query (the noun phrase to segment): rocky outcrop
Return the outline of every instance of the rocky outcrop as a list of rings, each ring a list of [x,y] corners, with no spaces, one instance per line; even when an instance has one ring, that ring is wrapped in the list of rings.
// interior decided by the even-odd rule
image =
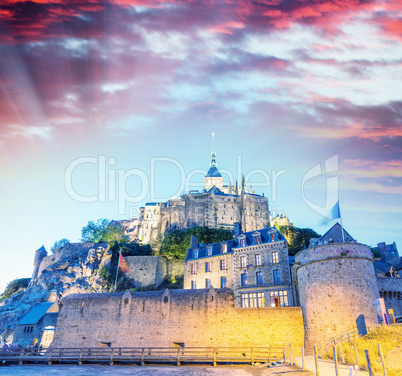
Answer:
[[[36,280],[28,286],[26,290],[16,293],[8,299],[0,302],[0,344],[5,341],[10,342],[12,341],[15,326],[18,321],[33,305],[46,301],[49,297],[50,291],[52,300],[58,300],[70,294],[75,293],[106,292],[108,288],[106,281],[99,273],[103,266],[109,267],[112,255],[107,243],[73,243],[56,250],[54,254],[44,257],[38,266],[38,272]]]

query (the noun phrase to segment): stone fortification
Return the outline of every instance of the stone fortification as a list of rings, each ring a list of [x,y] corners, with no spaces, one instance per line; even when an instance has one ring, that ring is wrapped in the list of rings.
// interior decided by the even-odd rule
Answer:
[[[183,343],[186,347],[197,346],[280,346],[291,341],[297,349],[303,345],[304,338],[303,319],[300,307],[266,308],[234,308],[234,295],[230,289],[210,289],[198,290],[170,290],[150,292],[130,292],[111,294],[90,294],[70,295],[62,300],[55,337],[52,347],[97,347],[104,344],[114,347],[171,346]]]
[[[366,245],[355,243],[332,243],[301,251],[295,257],[295,263],[292,269],[292,274],[297,287],[300,304],[303,310],[304,322],[306,330],[306,349],[311,352],[312,346],[321,344],[321,340],[325,343],[333,337],[353,329],[362,332],[364,328],[363,321],[368,328],[377,325],[378,321],[375,306],[375,301],[379,296],[378,286],[374,270],[371,249]]]
[[[184,273],[184,264],[183,260],[169,259],[163,258],[159,256],[127,256],[125,258],[130,270],[124,274],[129,278],[133,279],[133,284],[135,288],[139,288],[149,286],[156,288],[162,283],[167,276],[169,276],[173,279],[183,277]]]
[[[402,318],[402,278],[381,277],[377,277],[377,280],[379,288],[380,297],[384,299],[386,307],[393,309],[396,318]]]

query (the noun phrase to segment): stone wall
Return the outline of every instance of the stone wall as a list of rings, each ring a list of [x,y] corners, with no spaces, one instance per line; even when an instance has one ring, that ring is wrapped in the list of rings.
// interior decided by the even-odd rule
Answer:
[[[362,329],[362,321],[365,321],[366,326],[372,327],[378,324],[377,316],[375,308],[375,301],[379,296],[378,286],[374,270],[371,251],[368,246],[356,243],[333,243],[308,249],[298,253],[295,257],[295,263],[292,269],[292,273],[295,280],[300,302],[303,312],[306,331],[306,348],[310,352],[314,344],[325,343],[333,337],[350,330]]]
[[[402,278],[381,277],[377,277],[377,280],[379,288],[380,295],[384,300],[387,309],[394,309],[394,314],[396,318],[402,318]]]
[[[302,313],[300,307],[268,308],[259,308],[247,309],[234,307],[234,296],[230,289],[212,289],[206,290],[170,290],[150,292],[130,292],[111,294],[88,294],[70,295],[62,300],[53,347],[97,347],[106,342],[113,347],[174,346],[174,343],[184,343],[186,347],[201,346],[280,346],[291,341],[296,349],[303,345],[304,335]]]
[[[176,277],[183,277],[184,273],[184,260],[171,260],[158,256],[126,256],[125,258],[130,268],[130,271],[125,273],[126,276],[133,279],[135,288],[139,288],[149,286],[156,288],[160,285],[167,276]]]

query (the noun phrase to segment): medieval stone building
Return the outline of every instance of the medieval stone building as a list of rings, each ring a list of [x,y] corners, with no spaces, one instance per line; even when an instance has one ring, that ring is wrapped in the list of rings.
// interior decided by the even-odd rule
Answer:
[[[217,167],[215,148],[213,143],[211,155],[210,167],[204,179],[204,188],[200,191],[190,191],[179,198],[175,198],[163,203],[148,203],[140,209],[139,217],[131,220],[118,221],[125,229],[127,235],[132,239],[136,238],[144,243],[148,243],[169,231],[179,229],[184,229],[194,226],[206,226],[212,228],[224,228],[234,230],[234,222],[239,222],[246,232],[268,227],[270,222],[268,201],[266,197],[256,194],[251,187],[247,188],[244,179],[239,186],[236,181],[234,187],[229,183],[224,185],[222,176]]]

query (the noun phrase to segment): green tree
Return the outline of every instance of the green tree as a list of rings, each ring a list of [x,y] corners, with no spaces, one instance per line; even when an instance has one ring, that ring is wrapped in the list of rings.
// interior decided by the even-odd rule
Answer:
[[[233,235],[232,231],[223,229],[224,228],[216,229],[200,226],[196,226],[183,230],[172,231],[165,235],[160,248],[160,255],[171,259],[173,258],[184,259],[186,254],[186,249],[189,248],[192,235],[197,236],[199,243],[209,244],[223,241],[233,239]]]
[[[294,255],[298,252],[306,248],[310,245],[310,238],[318,238],[321,236],[313,230],[309,228],[298,228],[294,226],[277,226],[277,228],[285,237],[288,243],[288,249],[289,255]]]
[[[1,294],[0,300],[4,300],[10,297],[14,294],[18,292],[26,289],[31,279],[29,278],[23,278],[19,279],[16,279],[8,283],[6,288],[2,295]]]
[[[107,219],[102,218],[95,221],[89,221],[87,226],[83,227],[81,231],[81,242],[94,242],[98,243],[103,242],[111,242],[115,241],[121,243],[127,242],[130,240],[124,235],[124,231],[123,227],[116,223]]]
[[[52,254],[58,248],[62,247],[66,244],[69,244],[70,242],[71,241],[65,238],[62,238],[54,243],[50,250],[51,250]]]

